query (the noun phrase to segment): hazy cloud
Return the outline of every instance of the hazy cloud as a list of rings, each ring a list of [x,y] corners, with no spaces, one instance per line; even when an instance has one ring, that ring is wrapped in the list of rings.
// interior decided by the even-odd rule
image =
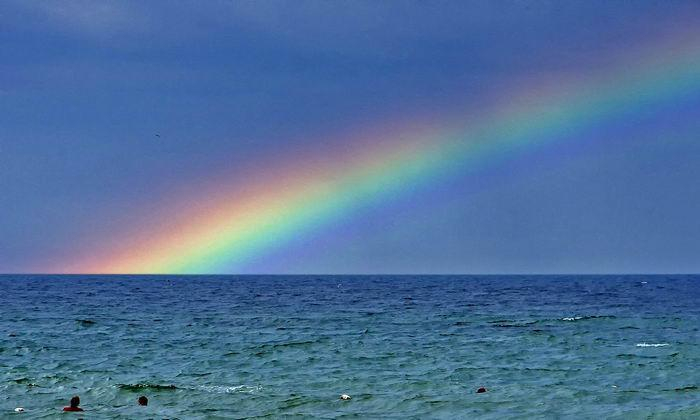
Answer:
[[[38,0],[36,1],[19,1],[13,2],[18,8],[65,30],[95,36],[103,36],[126,32],[141,31],[146,27],[148,22],[147,15],[133,3],[117,1],[87,0],[72,0],[60,1]]]

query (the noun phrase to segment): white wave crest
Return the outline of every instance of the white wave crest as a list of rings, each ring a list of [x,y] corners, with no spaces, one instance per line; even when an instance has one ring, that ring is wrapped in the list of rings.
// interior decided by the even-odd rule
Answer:
[[[561,319],[564,321],[574,321],[579,320],[584,318],[581,316],[576,316],[574,317],[565,317]]]
[[[241,385],[233,386],[222,386],[213,385],[209,386],[201,386],[197,388],[206,392],[219,393],[238,393],[236,392],[245,393],[251,393],[262,390],[262,386]]]
[[[665,343],[648,343],[642,342],[644,343],[638,343],[637,342],[636,347],[661,347],[668,346],[671,344]]]

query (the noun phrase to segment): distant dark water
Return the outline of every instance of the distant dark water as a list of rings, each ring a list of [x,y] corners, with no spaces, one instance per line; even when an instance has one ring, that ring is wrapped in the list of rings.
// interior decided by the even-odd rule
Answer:
[[[366,277],[338,276],[153,276],[0,276],[0,418],[21,406],[31,418],[54,417],[70,396],[80,394],[87,417],[223,418],[300,416],[389,418],[552,417],[589,418],[700,417],[700,276],[388,276]],[[143,393],[151,399],[149,407],[135,407],[136,398]],[[338,400],[343,392],[352,395],[352,401]],[[488,387],[489,393],[475,394],[479,386]]]

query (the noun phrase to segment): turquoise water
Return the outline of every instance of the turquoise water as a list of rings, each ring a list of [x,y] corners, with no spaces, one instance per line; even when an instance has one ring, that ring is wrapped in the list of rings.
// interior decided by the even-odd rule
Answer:
[[[377,276],[271,276],[251,277],[229,276],[0,276],[0,417],[14,416],[14,407],[25,407],[25,418],[54,418],[72,395],[80,395],[86,418],[275,418],[287,416],[334,418],[527,418],[546,417],[589,418],[687,418],[700,417],[700,276]],[[136,407],[137,396],[144,394],[151,400],[148,407]],[[340,393],[352,395],[351,401],[339,400]],[[481,385],[489,389],[485,394],[474,393]]]

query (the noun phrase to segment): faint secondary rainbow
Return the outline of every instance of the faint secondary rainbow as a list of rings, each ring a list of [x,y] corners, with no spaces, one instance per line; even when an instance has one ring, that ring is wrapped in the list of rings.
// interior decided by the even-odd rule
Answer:
[[[85,258],[59,271],[102,273],[202,273],[235,272],[254,259],[287,243],[290,239],[321,228],[331,221],[350,216],[359,209],[404,194],[423,185],[436,183],[452,175],[476,170],[522,152],[564,139],[570,134],[592,125],[630,115],[641,109],[651,109],[700,92],[700,43],[696,37],[686,37],[683,42],[671,44],[629,57],[618,68],[581,81],[549,81],[546,87],[529,86],[517,94],[503,96],[499,105],[480,115],[475,114],[433,128],[423,127],[414,133],[408,130],[399,135],[400,141],[379,141],[377,146],[364,145],[349,158],[337,159],[328,155],[323,163],[310,164],[301,159],[277,169],[270,168],[272,176],[250,188],[234,193],[226,186],[212,189],[219,195],[215,204],[153,231],[145,231],[126,240],[120,251]]]

